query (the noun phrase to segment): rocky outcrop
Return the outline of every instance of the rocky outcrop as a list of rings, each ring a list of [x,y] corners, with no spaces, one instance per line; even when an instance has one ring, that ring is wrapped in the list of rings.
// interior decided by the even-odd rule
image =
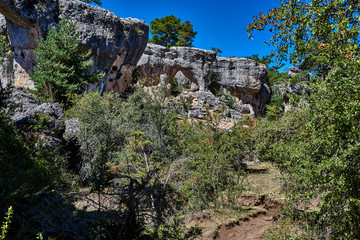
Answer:
[[[16,109],[14,113],[11,117],[15,122],[20,123],[26,121],[30,118],[37,114],[43,114],[48,116],[58,123],[64,118],[64,112],[62,108],[59,103],[41,103],[37,96],[29,93],[20,87],[15,87],[9,101],[20,105]]]
[[[284,112],[288,112],[293,110],[294,108],[295,107],[290,104],[290,99],[293,94],[300,96],[309,91],[309,86],[310,76],[297,67],[290,67],[288,74],[288,81],[287,86],[283,92],[283,106]],[[304,103],[304,99],[299,100]]]
[[[214,52],[200,49],[184,47],[172,47],[169,49],[160,45],[148,44],[143,55],[139,61],[137,70],[140,75],[140,79],[154,83],[159,83],[161,79],[161,75],[165,75],[167,79],[172,80],[179,71],[192,82],[199,86],[200,90],[205,90],[209,84],[210,68],[212,64],[216,59],[216,53]]]
[[[271,96],[270,89],[267,85],[267,67],[263,64],[257,62],[253,60],[245,58],[228,58],[218,57],[211,69],[212,73],[211,83],[220,87],[221,92],[235,96],[239,99],[241,105],[246,104],[251,105],[255,114],[260,114],[264,112],[266,104],[269,102]]]
[[[7,27],[11,44],[14,50],[14,72],[13,77],[15,86],[22,86],[30,88],[35,87],[29,77],[29,72],[31,72],[36,62],[35,56],[33,50],[37,48],[37,41],[46,37],[47,33],[49,27],[55,27],[59,21],[66,18],[76,22],[76,27],[80,35],[80,42],[81,50],[84,51],[91,49],[93,54],[94,66],[92,71],[101,71],[105,72],[105,76],[104,81],[106,90],[111,90],[123,92],[128,85],[132,80],[132,73],[146,46],[148,38],[148,27],[145,22],[132,18],[121,19],[111,12],[76,0],[46,0],[37,2],[25,0],[0,0],[0,11],[6,18]]]
[[[3,57],[0,61],[0,89],[6,87],[7,85],[12,83],[13,79],[13,54],[9,53],[4,56]],[[0,14],[0,35],[4,35],[7,36],[8,32],[7,34],[6,20],[4,16]]]
[[[62,137],[63,127],[62,121],[64,117],[64,112],[62,108],[59,103],[41,103],[38,98],[34,95],[29,93],[20,87],[15,87],[10,97],[9,101],[11,105],[15,106],[15,111],[11,113],[11,118],[15,123],[17,127],[22,129],[26,132],[30,127],[31,129],[35,128],[39,135],[41,143],[45,146],[50,146],[55,147],[60,145],[62,141]]]
[[[218,99],[211,102],[219,106],[225,102],[220,99],[220,95],[231,95],[237,98],[235,102],[239,105],[238,110],[245,104],[247,109],[252,108],[246,113],[259,114],[264,112],[266,103],[270,100],[270,88],[266,85],[267,79],[267,69],[265,65],[257,63],[253,60],[244,58],[228,58],[216,57],[216,52],[199,49],[183,47],[172,47],[169,49],[162,46],[152,44],[148,44],[143,55],[138,64],[137,72],[141,80],[154,84],[164,81],[164,83],[169,85],[174,80],[184,88],[193,91],[198,91],[199,99],[196,95],[200,103],[203,96],[208,95],[212,99]],[[192,105],[193,110],[189,111],[189,116],[204,116],[203,111],[199,105]],[[241,112],[233,109],[234,111]]]

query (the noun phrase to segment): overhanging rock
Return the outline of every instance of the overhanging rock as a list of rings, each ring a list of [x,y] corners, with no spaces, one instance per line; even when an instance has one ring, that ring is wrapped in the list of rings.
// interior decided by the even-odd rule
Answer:
[[[10,42],[14,52],[14,66],[13,77],[15,85],[30,88],[34,87],[29,75],[36,63],[36,59],[33,50],[38,47],[37,43],[41,38],[45,38],[49,27],[54,27],[63,19],[69,19],[76,23],[76,27],[80,35],[80,45],[82,52],[91,49],[93,54],[94,66],[92,71],[103,71],[105,74],[104,82],[106,91],[113,90],[119,92],[123,92],[132,80],[132,73],[142,55],[148,40],[148,26],[145,22],[135,19],[129,18],[123,19],[118,17],[110,11],[75,0],[53,0],[39,1],[17,0],[0,0],[0,13],[6,17],[7,30],[9,34]]]

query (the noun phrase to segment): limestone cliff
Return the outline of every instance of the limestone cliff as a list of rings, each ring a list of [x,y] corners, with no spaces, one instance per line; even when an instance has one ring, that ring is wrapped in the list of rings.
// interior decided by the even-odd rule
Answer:
[[[132,80],[132,73],[146,46],[148,38],[148,26],[145,22],[135,19],[129,18],[123,19],[118,17],[110,11],[75,0],[45,0],[39,1],[17,0],[0,0],[0,13],[6,17],[6,24],[10,42],[14,52],[13,73],[14,85],[33,88],[33,83],[29,78],[28,72],[31,72],[36,62],[35,56],[33,50],[37,48],[37,41],[42,38],[45,38],[49,27],[55,27],[60,20],[66,18],[76,22],[76,27],[80,35],[80,40],[81,50],[86,50],[91,49],[93,53],[94,64],[93,71],[99,70],[105,72],[104,82],[107,90],[114,90],[122,93]],[[4,22],[2,17],[0,17],[1,28],[4,28]],[[9,76],[2,73],[1,79],[9,78]]]
[[[258,63],[253,60],[244,58],[229,58],[217,57],[215,52],[195,48],[179,47],[172,47],[169,49],[162,46],[152,44],[148,44],[143,55],[138,64],[137,70],[141,80],[144,80],[155,84],[165,80],[166,85],[173,81],[175,76],[179,80],[178,72],[181,72],[180,78],[182,83],[187,83],[186,89],[194,91],[200,90],[195,94],[189,94],[194,98],[201,101],[196,101],[197,103],[202,102],[209,103],[214,106],[218,106],[225,102],[224,96],[231,95],[236,98],[233,105],[237,106],[233,112],[244,113],[243,106],[247,109],[245,113],[259,114],[263,113],[265,109],[265,105],[270,99],[270,90],[266,84],[267,80],[267,69],[265,65]],[[203,116],[201,106],[193,106],[192,109],[198,113],[195,114],[190,111],[188,116]],[[220,110],[220,107],[215,108]]]

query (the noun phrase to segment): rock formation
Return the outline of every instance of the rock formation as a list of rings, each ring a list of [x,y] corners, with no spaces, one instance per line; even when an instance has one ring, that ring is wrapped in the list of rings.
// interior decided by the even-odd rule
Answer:
[[[201,90],[206,90],[209,81],[210,69],[212,64],[216,59],[216,53],[214,52],[200,49],[184,47],[172,47],[168,49],[162,46],[153,44],[148,44],[143,55],[138,64],[138,71],[142,80],[150,80],[154,83],[159,83],[161,75],[165,75],[167,79],[173,79],[179,70],[192,82],[198,85]]]
[[[62,121],[64,117],[64,111],[59,103],[41,103],[37,96],[29,93],[20,87],[15,87],[11,95],[9,100],[9,104],[15,106],[15,111],[11,113],[11,118],[15,123],[17,127],[26,131],[30,128],[33,128],[37,125],[44,124],[43,129],[35,129],[39,135],[41,142],[44,146],[48,146],[55,147],[60,145],[62,141],[63,128],[64,128]],[[42,124],[40,119],[38,119],[42,117],[47,121]]]
[[[38,47],[37,41],[46,37],[49,27],[54,28],[61,19],[71,19],[75,24],[80,36],[80,50],[85,51],[91,49],[93,54],[94,66],[92,71],[101,71],[105,72],[104,84],[107,91],[113,90],[122,93],[133,79],[134,74],[140,75],[140,79],[153,83],[164,82],[168,85],[173,82],[174,76],[179,79],[184,91],[179,98],[192,98],[192,106],[185,115],[202,117],[206,107],[210,107],[217,111],[221,111],[227,116],[233,119],[238,119],[243,114],[260,114],[264,112],[265,104],[270,100],[270,91],[266,84],[267,80],[267,71],[266,66],[245,58],[225,58],[217,57],[215,52],[193,48],[181,47],[173,47],[169,49],[162,46],[150,44],[146,45],[148,38],[148,26],[142,21],[130,18],[122,19],[116,16],[112,12],[75,0],[44,0],[40,1],[18,0],[0,0],[0,12],[6,17],[0,16],[0,33],[8,33],[13,52],[13,57],[8,57],[0,69],[0,74],[2,85],[12,81],[14,85],[30,88],[35,87],[29,75],[36,63],[36,59],[33,50]],[[91,87],[96,88],[100,83]]]
[[[200,100],[207,96],[206,99],[212,99],[210,105],[220,105],[225,102],[214,95],[232,95],[237,98],[235,102],[239,106],[237,112],[245,113],[240,108],[246,105],[246,113],[261,114],[265,109],[265,105],[270,99],[270,90],[266,84],[267,80],[267,70],[266,66],[250,59],[242,58],[227,58],[217,57],[215,52],[193,48],[181,47],[172,47],[169,49],[162,46],[152,44],[148,44],[143,55],[138,64],[137,71],[141,80],[157,84],[163,80],[167,84],[172,82],[175,76],[182,84],[189,82],[188,90],[199,91],[196,95],[190,94],[193,98],[198,98],[198,102],[210,102]],[[189,116],[204,116],[202,106],[192,106],[193,110],[188,113]],[[189,81],[184,80],[186,77]]]
[[[99,70],[105,72],[105,76],[104,81],[106,90],[114,90],[122,93],[132,80],[132,73],[146,46],[148,38],[148,27],[145,22],[135,19],[128,18],[122,19],[118,17],[110,11],[75,0],[71,1],[65,0],[44,0],[39,2],[24,0],[0,0],[0,13],[6,17],[6,23],[11,45],[14,50],[14,69],[13,77],[15,85],[33,88],[33,83],[29,78],[28,72],[31,72],[36,62],[35,56],[33,50],[37,48],[37,41],[42,38],[45,38],[49,27],[55,27],[60,20],[66,18],[76,22],[76,27],[80,35],[80,42],[81,50],[85,51],[91,49],[93,54],[94,66],[92,71]],[[0,22],[2,29],[4,22],[0,16]],[[2,79],[7,76],[1,75]]]
[[[2,59],[0,59],[0,89],[6,86],[13,81],[13,54],[10,54],[8,55]],[[6,20],[4,16],[0,14],[0,35],[7,35],[7,33]]]
[[[287,86],[283,92],[283,108],[285,112],[293,111],[294,107],[290,103],[290,99],[291,95],[295,94],[299,96],[300,96],[309,91],[309,84],[310,76],[297,67],[290,67],[288,74],[288,79]],[[303,97],[301,100],[303,104],[305,103]]]

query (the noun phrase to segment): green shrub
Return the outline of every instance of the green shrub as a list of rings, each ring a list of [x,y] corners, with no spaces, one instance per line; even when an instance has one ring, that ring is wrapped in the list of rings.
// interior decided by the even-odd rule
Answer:
[[[3,223],[2,222],[1,230],[1,234],[0,239],[2,240],[6,239],[6,236],[9,230],[9,227],[12,220],[13,209],[11,205],[10,207],[9,207],[7,212]]]

